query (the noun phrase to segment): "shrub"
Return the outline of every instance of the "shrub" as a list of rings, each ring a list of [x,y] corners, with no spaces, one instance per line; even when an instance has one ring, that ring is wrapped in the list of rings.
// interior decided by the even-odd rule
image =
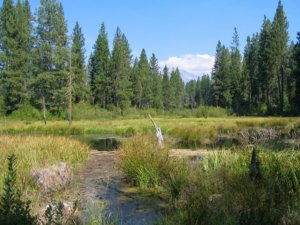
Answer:
[[[31,105],[29,104],[31,103],[25,103],[25,104],[20,107],[20,108],[13,112],[10,116],[10,118],[14,119],[25,120],[41,120],[42,116],[41,117],[41,112],[37,109]]]
[[[202,105],[195,109],[195,116],[199,118],[200,117],[205,117],[203,118],[212,117],[226,117],[228,114],[227,110],[223,108],[219,107],[208,106],[206,105]]]
[[[109,119],[113,118],[113,113],[98,106],[91,105],[87,103],[77,103],[79,104],[75,104],[73,108],[73,116],[74,120],[92,120],[105,119]]]
[[[30,213],[30,201],[25,202],[21,200],[21,193],[17,186],[16,174],[15,167],[15,162],[16,158],[13,154],[8,156],[8,172],[5,179],[4,184],[3,192],[1,196],[0,205],[0,225],[33,225],[37,223],[36,217],[32,216]]]
[[[118,163],[121,169],[133,183],[143,189],[151,188],[159,186],[161,182],[161,178],[165,172],[168,160],[168,152],[164,149],[160,149],[154,136],[135,136],[124,142],[119,150],[118,157]]]
[[[5,110],[5,106],[4,102],[3,97],[4,96],[0,95],[0,117],[4,116],[6,111]]]

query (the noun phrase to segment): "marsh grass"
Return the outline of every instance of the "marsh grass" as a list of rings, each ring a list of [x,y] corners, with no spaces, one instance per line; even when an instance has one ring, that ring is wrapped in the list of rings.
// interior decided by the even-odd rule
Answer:
[[[166,171],[168,164],[168,153],[166,149],[162,149],[157,145],[157,141],[154,136],[147,135],[149,136],[135,136],[124,142],[120,148],[118,154],[118,164],[121,169],[130,180],[136,185],[142,189],[156,188],[160,187],[161,179]]]
[[[87,206],[84,213],[85,213],[83,224],[90,225],[115,225],[119,224],[118,222],[118,218],[113,216],[112,214],[108,213],[107,208],[107,203],[100,201],[96,201],[94,202],[90,202]]]
[[[235,151],[224,151],[214,152],[204,157],[197,169],[190,170],[188,182],[182,186],[179,197],[177,197],[174,213],[171,213],[162,224],[171,224],[175,221],[179,224],[242,224],[248,225],[263,224],[299,224],[299,217],[298,213],[299,209],[300,191],[299,181],[300,177],[300,153],[293,151],[274,152],[266,149],[260,149],[258,155],[260,166],[261,179],[251,180],[249,176],[249,167],[251,156],[251,150],[243,150]],[[180,178],[184,181],[187,178]]]
[[[64,137],[42,136],[27,136],[5,135],[0,135],[0,176],[0,189],[2,188],[5,174],[4,173],[7,161],[6,159],[10,154],[14,154],[17,158],[16,169],[20,188],[25,199],[39,196],[36,192],[38,190],[33,180],[30,175],[30,170],[47,166],[63,161],[70,163],[75,170],[79,165],[82,162],[88,157],[89,151],[89,147],[76,140]]]

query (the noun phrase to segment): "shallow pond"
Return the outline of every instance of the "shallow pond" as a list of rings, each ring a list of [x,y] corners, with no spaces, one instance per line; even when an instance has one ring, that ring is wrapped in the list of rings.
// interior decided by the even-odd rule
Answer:
[[[117,152],[116,150],[122,140],[120,137],[104,137],[90,136],[75,137],[89,144],[94,149],[91,153],[91,157],[90,158],[79,172],[80,187],[82,199],[85,208],[87,208],[90,204],[98,201],[101,202],[107,202],[107,213],[113,217],[117,218],[118,224],[123,225],[141,225],[145,224],[150,225],[162,217],[166,207],[166,203],[153,194],[149,193],[140,192],[137,188],[133,188],[131,184],[127,183],[125,177],[119,170],[117,166]]]

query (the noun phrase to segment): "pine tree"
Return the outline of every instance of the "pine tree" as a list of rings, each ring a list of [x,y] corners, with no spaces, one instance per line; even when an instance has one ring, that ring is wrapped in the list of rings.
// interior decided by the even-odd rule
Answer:
[[[140,98],[138,103],[140,109],[140,107],[145,108],[150,108],[151,104],[152,94],[151,86],[150,73],[150,67],[146,53],[145,49],[142,49],[140,56],[138,67],[138,76],[137,83],[136,87],[137,89],[135,93]],[[138,87],[143,87],[139,90]]]
[[[34,99],[41,99],[42,101],[43,108],[47,108],[54,113],[60,115],[65,108],[67,99],[67,89],[68,67],[69,55],[67,47],[67,29],[62,4],[54,0],[41,0],[41,5],[37,11],[36,43],[35,54],[35,64],[37,65],[36,76],[33,83],[34,95]]]
[[[261,84],[261,91],[260,96],[261,102],[267,104],[269,108],[270,108],[273,101],[271,93],[272,93],[272,89],[274,89],[274,82],[272,70],[273,64],[271,48],[271,24],[270,20],[265,17],[264,18],[264,19],[262,27],[259,38],[258,62],[258,69],[259,77],[260,75],[259,81]]]
[[[118,27],[114,39],[112,54],[110,70],[111,74],[112,102],[115,106],[119,107],[121,110],[122,116],[125,109],[130,106],[130,102],[132,95],[132,88],[130,80],[131,64],[131,52],[128,41],[126,37]]]
[[[207,105],[211,105],[211,83],[210,76],[205,74],[201,77],[200,88],[200,90],[202,102],[202,104]]]
[[[197,82],[196,80],[192,80],[188,82],[185,87],[185,102],[186,100],[185,106],[191,109],[194,109],[196,106],[196,88]]]
[[[170,86],[169,73],[168,68],[166,65],[163,70],[163,73],[162,88],[163,104],[164,110],[169,110],[170,108]]]
[[[15,7],[12,0],[4,0],[1,12],[1,32],[0,34],[1,52],[2,72],[2,85],[4,96],[4,100],[6,111],[8,114],[20,107],[24,102],[27,97],[28,100],[28,85],[31,74],[31,51],[33,43],[31,17],[30,7],[28,1],[22,3],[18,1]]]
[[[196,105],[199,106],[199,105],[204,103],[203,102],[201,91],[201,81],[200,77],[198,77],[196,83],[196,93],[195,97]]]
[[[77,103],[87,98],[87,78],[85,62],[85,48],[84,50],[85,41],[84,36],[78,22],[77,21],[73,30],[72,39],[72,48],[71,55],[72,63],[71,61],[72,68],[72,72],[74,76],[74,97],[75,103]]]
[[[219,41],[217,45],[216,52],[216,57],[212,73],[213,87],[212,86],[213,92],[213,99],[214,105],[228,108],[231,107],[232,100],[231,91],[230,93],[231,87],[230,65],[231,58],[230,60],[230,53],[228,49],[224,46],[223,47],[220,41]]]
[[[278,101],[279,111],[282,113],[284,109],[285,101],[285,91],[286,75],[285,77],[286,70],[288,47],[288,42],[289,38],[288,33],[288,24],[283,7],[281,0],[279,0],[278,4],[272,25],[271,37],[272,39],[271,44],[273,60],[274,72],[276,75],[277,81],[277,85]]]
[[[236,28],[234,28],[233,40],[232,41],[230,56],[231,57],[230,64],[230,86],[231,90],[230,90],[232,98],[232,107],[235,112],[239,113],[241,110],[244,98],[244,93],[243,93],[245,90],[243,84],[244,81],[242,75],[242,66],[241,61],[242,63],[241,55],[239,49],[239,36]]]
[[[110,70],[110,54],[108,40],[104,22],[103,24],[102,22],[98,37],[95,44],[93,53],[90,58],[89,70],[90,78],[90,83],[92,95],[95,103],[99,104],[103,107],[107,107],[108,104],[112,103],[111,95],[112,93],[111,87]]]
[[[160,109],[163,108],[162,91],[162,77],[159,71],[159,67],[157,58],[156,57],[153,53],[150,59],[150,76],[152,81],[151,84],[152,84],[151,87],[152,94],[151,105],[152,107]]]
[[[183,107],[184,93],[184,84],[181,78],[180,73],[178,68],[177,67],[175,71],[174,69],[171,73],[170,80],[170,90],[170,99],[169,101],[171,110],[172,109],[180,109]]]
[[[247,40],[247,44],[244,51],[243,70],[244,76],[245,76],[247,80],[247,84],[248,102],[250,109],[254,106],[257,107],[259,103],[259,98],[261,91],[261,83],[259,82],[258,65],[258,56],[259,42],[259,38],[258,34],[254,34],[251,39],[248,35]]]
[[[139,61],[137,57],[134,60],[133,66],[131,70],[130,83],[131,81],[132,87],[132,94],[133,92],[132,99],[132,104],[135,108],[139,108],[141,107],[142,91],[142,83],[140,82],[139,75],[139,70],[138,65],[139,67]]]
[[[292,73],[295,80],[295,94],[293,98],[293,102],[295,110],[299,113],[300,113],[300,32],[298,32],[297,35],[298,42],[297,43],[295,46],[294,55],[294,59],[296,63],[295,62],[295,67]]]

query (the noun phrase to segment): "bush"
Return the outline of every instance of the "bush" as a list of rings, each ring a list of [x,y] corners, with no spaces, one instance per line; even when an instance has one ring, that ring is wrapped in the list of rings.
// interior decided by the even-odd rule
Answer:
[[[134,136],[128,140],[123,143],[118,153],[118,164],[121,169],[133,183],[143,189],[158,187],[161,183],[161,179],[164,173],[167,171],[166,168],[168,164],[168,152],[164,149],[160,149],[158,145],[155,137],[151,136]]]
[[[21,106],[18,110],[14,111],[10,116],[10,118],[14,119],[25,120],[41,120],[42,118],[41,112],[31,105],[29,104],[31,103],[25,103],[25,104]]]
[[[199,117],[197,118],[204,117],[204,118],[211,117],[224,117],[228,116],[228,113],[226,109],[218,107],[209,106],[205,105],[202,105],[195,109],[195,117]]]
[[[21,200],[21,193],[17,186],[16,174],[15,167],[15,163],[16,157],[13,155],[8,155],[8,172],[5,179],[4,184],[3,192],[1,196],[0,205],[0,225],[33,225],[37,223],[36,217],[32,216],[30,213],[30,202],[25,202]]]
[[[4,97],[0,95],[0,117],[4,116],[6,111],[5,110],[5,106],[3,98]]]
[[[87,103],[77,103],[79,104],[75,104],[73,108],[73,119],[76,120],[92,120],[105,119],[109,119],[113,118],[113,113],[97,106],[96,105],[94,106]]]

